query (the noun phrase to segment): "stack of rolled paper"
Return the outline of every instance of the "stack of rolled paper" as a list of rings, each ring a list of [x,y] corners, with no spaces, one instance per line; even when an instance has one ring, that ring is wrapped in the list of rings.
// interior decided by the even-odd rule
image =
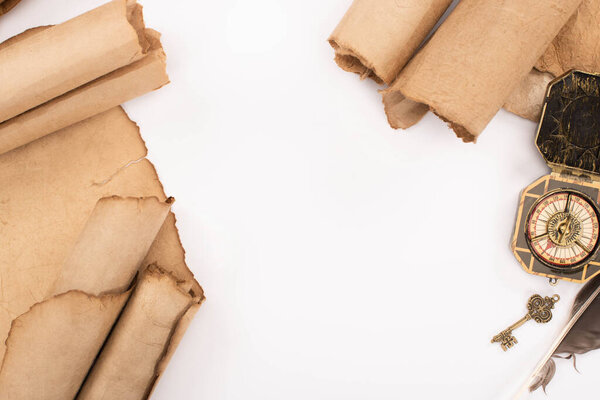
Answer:
[[[415,124],[430,110],[446,122],[464,142],[474,142],[501,107],[536,122],[539,118],[547,85],[553,78],[571,69],[600,72],[600,56],[595,50],[600,38],[600,26],[596,18],[600,13],[600,2],[592,0],[510,0],[499,2],[483,0],[462,0],[452,10],[453,0],[355,0],[328,40],[335,51],[335,60],[340,67],[387,86],[382,92],[384,106],[390,125],[394,128],[407,128]],[[438,29],[433,29],[443,20]]]
[[[158,32],[145,28],[140,5],[131,0],[116,0],[57,26],[33,28],[0,44],[0,123],[0,360],[0,399],[148,399],[188,325],[204,298],[202,290],[187,266],[171,208],[174,199],[166,196],[153,165],[146,158],[147,151],[138,129],[118,104],[169,83]]]

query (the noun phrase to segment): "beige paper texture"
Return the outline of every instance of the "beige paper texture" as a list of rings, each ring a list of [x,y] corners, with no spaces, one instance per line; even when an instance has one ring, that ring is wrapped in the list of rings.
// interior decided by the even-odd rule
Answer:
[[[34,305],[30,310],[16,319],[7,342],[8,350],[4,358],[0,375],[0,398],[8,400],[59,400],[74,399],[88,371],[129,296],[129,292],[99,297],[94,297],[79,291],[71,291]]]
[[[107,110],[134,98],[161,87],[170,81],[166,73],[165,55],[159,42],[160,34],[147,28],[146,36],[150,41],[150,49],[145,57],[139,60],[68,92],[0,124],[0,154],[4,153],[18,147],[77,122]]]
[[[426,115],[429,110],[427,105],[413,101],[404,97],[400,92],[395,91],[387,93],[382,96],[382,101],[386,110],[386,115],[388,119],[388,123],[395,129],[407,129],[417,123]]]
[[[6,245],[0,247],[0,273],[3,289],[0,293],[0,358],[4,353],[4,340],[7,336],[12,320],[25,312],[34,304],[43,300],[60,274],[60,270],[98,200],[104,197],[116,195],[126,197],[156,197],[161,201],[167,200],[153,166],[145,157],[146,149],[135,124],[129,119],[121,108],[115,108],[0,156],[0,230],[0,235]],[[186,281],[197,296],[201,296],[202,290],[185,264],[184,255],[174,223],[174,217],[170,213],[148,253],[147,259],[157,263],[176,276],[178,280]]]
[[[202,298],[198,303],[195,299],[192,304],[179,320],[168,343],[165,354],[156,366],[155,377],[160,376],[165,370],[188,327],[199,309],[203,300]],[[149,395],[155,390],[158,379],[155,379],[150,390]],[[178,287],[182,287],[181,282]]]
[[[335,61],[344,70],[357,73],[364,78],[369,77],[379,83],[383,82],[390,84],[395,78],[433,28],[453,0],[355,0],[328,40],[335,51]]]
[[[600,54],[596,51],[600,38],[600,2],[593,0],[584,0],[573,16],[569,20],[538,61],[529,78],[524,81],[513,93],[505,106],[507,110],[535,121],[539,120],[539,111],[536,118],[531,112],[533,109],[541,111],[548,83],[553,77],[557,77],[573,69],[596,73],[600,73]],[[540,75],[538,71],[546,71],[546,75]],[[530,94],[525,93],[530,90]]]
[[[198,304],[200,300],[181,288],[173,277],[152,265],[142,276],[129,301],[79,394],[77,400],[98,400],[103,399],[136,400],[148,398],[158,375],[157,368],[167,352],[171,338],[181,318],[194,304]]]
[[[533,69],[512,92],[503,107],[508,111],[527,119],[538,122],[541,116],[541,113],[547,90],[548,84],[554,79],[553,75]]]
[[[384,97],[392,96],[398,92],[411,101],[424,104],[450,125],[457,135],[467,142],[474,142],[485,127],[529,72],[550,43],[580,4],[582,0],[550,0],[542,2],[534,0],[506,0],[501,5],[484,0],[462,0],[425,46],[420,50],[402,71],[392,86],[383,93]],[[384,100],[387,114],[394,112],[395,103]],[[402,115],[387,115],[390,121],[402,119]]]
[[[202,289],[195,279],[193,274],[189,269],[185,261],[185,252],[181,244],[178,232],[176,228],[176,219],[174,214],[170,213],[167,217],[148,253],[144,261],[141,266],[156,264],[176,277],[181,287],[184,287],[186,291],[191,291],[196,297],[203,297]]]
[[[588,72],[596,73],[600,72],[600,54],[597,49],[600,41],[600,2],[593,0],[585,0],[546,50],[536,65],[537,70],[549,72],[556,77],[572,69],[577,69]]]
[[[169,206],[152,165],[144,158],[146,151],[136,126],[120,108],[115,108],[0,156],[0,184],[7,189],[0,197],[0,235],[11,245],[0,248],[0,268],[4,290],[0,294],[3,307],[0,316],[0,327],[5,338],[13,319],[23,330],[12,331],[7,340],[6,364],[0,371],[0,378],[13,383],[1,389],[14,398],[58,399],[71,398],[91,364],[89,357],[95,357],[118,313],[115,308],[102,306],[113,293],[95,297],[79,291],[70,291],[41,302],[47,293],[54,293],[52,282],[58,280],[65,290],[82,283],[91,292],[100,293],[109,288],[105,281],[87,281],[98,276],[95,267],[106,268],[114,260],[112,268],[123,269],[122,273],[106,272],[107,282],[121,287],[137,267],[145,249],[152,243],[142,266],[150,260],[161,263],[178,284],[179,291],[174,300],[168,297],[158,298],[153,301],[169,304],[185,292],[194,308],[203,300],[202,290],[187,267],[172,213],[167,214]],[[185,327],[184,320],[175,319],[174,332],[157,361],[149,357],[154,373],[152,380],[156,382]],[[39,331],[57,334],[52,325],[63,330],[72,317],[71,312],[87,321],[94,319],[89,330],[81,330],[76,323],[69,332],[80,339],[70,338],[67,333],[59,335],[40,335]],[[79,267],[90,274],[61,275],[61,265],[68,270],[77,269],[76,257],[90,263]],[[121,240],[123,247],[106,235],[127,233],[134,234]],[[137,347],[135,358],[147,358],[148,346]],[[75,369],[62,367],[68,364],[79,352]],[[32,370],[40,371],[34,382],[27,372]],[[34,356],[28,353],[27,341],[32,341],[31,349],[37,349]],[[117,228],[118,220],[128,225],[132,230]],[[116,330],[120,338],[127,339],[129,332]],[[141,196],[145,199],[118,198],[114,194],[125,196]],[[83,247],[94,247],[95,253],[87,254]],[[49,354],[61,353],[58,363]],[[83,303],[90,303],[85,312],[80,309]],[[106,260],[98,260],[107,248]],[[95,204],[101,197],[112,196]],[[142,240],[145,244],[141,246],[135,238]],[[124,266],[123,260],[128,260],[129,266]],[[159,232],[153,242],[153,233]],[[166,218],[159,230],[160,221]]]
[[[156,197],[144,198],[130,198],[108,197],[98,201],[77,242],[67,257],[56,281],[48,296],[52,296],[72,290],[79,290],[91,295],[97,296],[105,292],[121,292],[126,290],[144,260],[170,209],[171,199],[161,203]]]
[[[6,48],[19,42],[48,28],[52,25],[48,25],[46,26],[40,26],[28,29],[0,43],[0,52]]]
[[[159,202],[157,198],[122,198],[114,196],[99,200],[72,250],[66,259],[54,288],[49,294],[48,299],[36,304],[28,311],[13,321],[7,342],[7,350],[0,372],[0,398],[54,400],[74,398],[129,295],[127,289],[166,217],[172,201]]]

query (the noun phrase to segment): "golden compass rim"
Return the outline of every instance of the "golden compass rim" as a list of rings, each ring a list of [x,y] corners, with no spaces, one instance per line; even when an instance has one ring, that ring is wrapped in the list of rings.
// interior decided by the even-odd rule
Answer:
[[[596,202],[591,197],[584,193],[575,189],[569,188],[558,188],[547,192],[538,198],[531,206],[527,213],[524,226],[522,227],[526,243],[533,257],[542,264],[554,271],[565,273],[573,273],[581,271],[588,263],[596,257],[600,249],[600,238],[596,240],[594,247],[591,252],[589,252],[587,256],[581,260],[572,264],[564,265],[560,265],[554,264],[546,260],[539,256],[533,247],[531,238],[528,229],[533,212],[539,204],[548,198],[559,193],[569,193],[577,195],[588,203],[591,207],[598,221],[600,222],[600,209]]]

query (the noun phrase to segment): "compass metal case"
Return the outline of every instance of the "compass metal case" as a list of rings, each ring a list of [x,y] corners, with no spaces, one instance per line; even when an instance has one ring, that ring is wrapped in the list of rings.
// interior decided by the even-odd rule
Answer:
[[[549,86],[536,139],[536,146],[553,172],[537,180],[524,189],[520,199],[515,230],[511,246],[518,261],[527,272],[547,277],[578,282],[583,282],[600,273],[599,237],[600,167],[600,76],[577,71],[572,71],[552,82]]]

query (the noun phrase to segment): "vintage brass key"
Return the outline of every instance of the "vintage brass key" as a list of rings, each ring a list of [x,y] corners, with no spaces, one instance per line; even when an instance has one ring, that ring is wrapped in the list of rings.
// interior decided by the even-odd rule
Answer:
[[[497,335],[492,338],[491,343],[499,342],[504,351],[518,343],[517,339],[513,336],[512,332],[519,327],[528,321],[533,319],[536,323],[548,323],[552,318],[552,314],[551,310],[554,308],[554,304],[560,300],[560,295],[555,294],[551,297],[545,297],[535,294],[529,298],[527,305],[528,312],[524,317]]]

